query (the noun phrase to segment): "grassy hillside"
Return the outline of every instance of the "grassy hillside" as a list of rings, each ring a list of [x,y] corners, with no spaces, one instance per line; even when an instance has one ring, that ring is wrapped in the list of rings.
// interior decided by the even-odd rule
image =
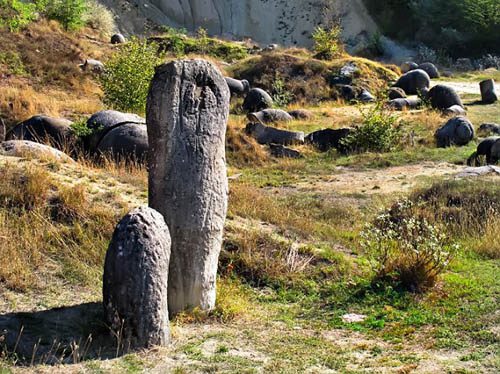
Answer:
[[[436,148],[433,133],[448,117],[428,108],[395,113],[372,104],[352,104],[332,99],[328,78],[350,61],[358,67],[354,82],[380,94],[400,72],[397,68],[345,55],[326,61],[315,59],[311,51],[291,49],[234,57],[234,51],[240,52],[243,44],[218,41],[199,43],[203,36],[175,38],[179,50],[162,47],[161,39],[172,39],[172,31],[155,37],[165,61],[179,56],[204,57],[213,61],[227,74],[250,80],[276,94],[276,87],[294,97],[283,109],[307,109],[312,117],[275,126],[308,133],[323,128],[337,128],[390,118],[400,135],[389,151],[341,154],[334,150],[322,154],[308,145],[294,147],[305,156],[300,159],[277,159],[243,131],[247,121],[241,110],[241,98],[233,99],[227,134],[227,156],[230,185],[229,208],[218,272],[217,304],[214,311],[185,313],[172,320],[172,345],[139,352],[130,351],[102,321],[102,279],[104,256],[116,223],[129,209],[147,203],[147,171],[145,166],[107,162],[96,164],[82,157],[74,163],[0,156],[0,283],[0,373],[137,372],[315,373],[336,372],[495,372],[500,369],[499,350],[500,191],[498,175],[456,180],[468,156],[475,150],[477,139],[464,147]],[[89,28],[67,33],[58,23],[41,20],[16,33],[0,33],[0,106],[9,126],[32,115],[41,113],[78,119],[106,107],[98,77],[81,72],[77,65],[85,58],[96,58],[108,63],[125,48],[110,45],[107,38]],[[476,105],[478,95],[462,95],[474,125],[499,119],[500,105]],[[429,254],[444,270],[437,274],[414,258],[413,252]],[[475,83],[482,72],[448,79]],[[219,56],[221,45],[232,54]]]

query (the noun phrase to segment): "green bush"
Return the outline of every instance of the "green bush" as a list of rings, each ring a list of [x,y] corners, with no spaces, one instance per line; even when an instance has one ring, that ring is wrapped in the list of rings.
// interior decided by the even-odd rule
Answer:
[[[104,93],[104,103],[118,110],[127,111],[131,111],[142,115],[145,111],[146,101],[150,83],[154,75],[155,67],[162,62],[162,56],[157,53],[158,48],[156,44],[136,39],[132,39],[129,43],[122,45],[118,51],[110,59],[107,63],[105,71],[100,77],[100,83]]]
[[[431,225],[425,218],[407,217],[396,221],[388,214],[381,214],[373,224],[368,226],[362,233],[362,246],[371,258],[373,268],[375,272],[374,283],[384,282],[407,291],[416,292],[423,292],[434,286],[440,273],[444,271],[458,249],[457,245],[452,243],[447,239],[447,235],[436,226]],[[404,201],[399,204],[412,205],[411,201]]]
[[[293,94],[287,90],[285,83],[282,77],[277,73],[274,81],[272,87],[272,95],[273,101],[276,107],[284,107],[294,100]]]
[[[37,18],[37,7],[35,3],[31,2],[26,2],[19,0],[0,0],[0,28],[8,28],[12,32],[17,31],[26,26]]]
[[[342,54],[343,50],[343,45],[340,38],[341,36],[342,30],[340,26],[336,25],[329,29],[325,29],[321,27],[316,28],[312,35],[314,43],[314,50],[316,54],[315,57],[320,59],[327,60],[337,57]]]
[[[87,7],[85,0],[48,0],[45,9],[45,14],[48,19],[56,20],[67,30],[77,30],[85,25],[84,17]]]
[[[383,108],[380,103],[375,106],[365,111],[361,110],[363,121],[362,125],[355,127],[353,131],[345,138],[340,142],[347,153],[359,153],[372,151],[375,152],[387,152],[392,150],[400,142],[401,136],[401,130],[397,123],[398,116]]]

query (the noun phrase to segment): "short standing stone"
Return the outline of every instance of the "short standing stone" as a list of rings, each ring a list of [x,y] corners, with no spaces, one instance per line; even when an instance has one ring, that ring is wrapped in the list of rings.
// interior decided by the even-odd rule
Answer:
[[[480,91],[481,89],[482,102],[486,104],[491,104],[497,101],[498,99],[495,89],[495,87],[494,80],[491,79],[480,82]]]
[[[113,332],[121,334],[122,343],[125,347],[140,348],[145,348],[157,345],[166,345],[169,341],[168,288],[168,277],[171,241],[168,228],[162,215],[153,209],[146,207],[140,207],[127,214],[117,225],[106,255],[103,282],[103,300],[106,320]]]
[[[265,91],[259,88],[254,88],[249,91],[244,100],[243,105],[243,109],[248,112],[256,112],[273,107],[273,101],[270,95]]]
[[[163,214],[170,230],[172,239],[172,257],[169,276],[169,312],[174,315],[184,310],[198,307],[202,310],[210,310],[215,307],[217,266],[222,243],[228,196],[228,185],[225,160],[225,136],[229,110],[230,92],[227,84],[220,72],[210,62],[201,60],[180,60],[159,66],[152,81],[147,103],[147,120],[149,143],[149,205]]]

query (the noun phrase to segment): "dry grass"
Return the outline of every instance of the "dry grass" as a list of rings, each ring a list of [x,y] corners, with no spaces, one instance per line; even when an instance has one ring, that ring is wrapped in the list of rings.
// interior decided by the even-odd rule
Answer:
[[[56,116],[75,116],[91,113],[102,108],[100,100],[101,91],[91,75],[84,74],[78,66],[86,58],[101,58],[106,56],[111,48],[106,44],[96,41],[96,32],[86,29],[79,33],[67,33],[55,22],[42,21],[33,24],[26,30],[16,33],[4,32],[0,34],[0,52],[6,52],[18,56],[26,73],[21,76],[12,75],[8,71],[8,67],[2,66],[6,70],[6,78],[0,82],[0,109],[7,125],[11,125],[35,114],[44,114]]]
[[[237,119],[233,119],[229,121],[226,134],[226,154],[228,162],[231,166],[243,167],[248,166],[261,166],[269,157],[262,146],[257,143],[255,139],[245,134],[244,129],[244,122],[242,118]]]
[[[112,211],[105,205],[96,205],[90,202],[84,185],[67,187],[50,178],[48,172],[40,166],[32,165],[17,166],[6,164],[1,168],[0,189],[0,257],[9,259],[9,266],[0,267],[0,280],[8,289],[19,290],[43,288],[51,277],[61,277],[66,281],[96,286],[95,280],[100,278],[101,271],[105,251],[120,212]]]
[[[330,78],[338,74],[341,68],[349,62],[353,62],[357,65],[359,70],[354,77],[355,84],[366,88],[376,93],[386,88],[388,81],[397,79],[397,74],[392,70],[378,63],[365,59],[348,56],[330,61],[321,61],[307,56],[277,52],[249,58],[238,63],[234,66],[227,70],[238,78],[249,80],[252,86],[258,86],[272,92],[274,83],[277,78],[283,80],[286,90],[292,94],[295,101],[302,102],[306,101],[314,103],[332,98],[335,94],[329,84]]]

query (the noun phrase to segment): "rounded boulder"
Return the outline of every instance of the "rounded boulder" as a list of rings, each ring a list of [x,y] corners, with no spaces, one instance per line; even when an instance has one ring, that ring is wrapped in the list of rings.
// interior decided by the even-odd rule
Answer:
[[[136,161],[141,163],[146,160],[148,149],[148,142],[147,127],[144,125],[132,123],[128,123],[115,127],[106,133],[99,143],[96,150],[99,154],[111,156],[114,160]]]
[[[429,62],[427,62],[420,64],[418,67],[418,69],[424,70],[429,76],[431,79],[435,79],[440,77],[440,74],[438,69],[434,64]]]
[[[16,125],[11,131],[6,134],[6,140],[25,140],[44,144],[46,143],[58,149],[73,145],[76,139],[73,131],[71,127],[72,123],[71,121],[61,118],[55,118],[42,115],[36,115]]]
[[[430,77],[425,71],[420,69],[416,69],[404,74],[399,78],[394,87],[398,87],[404,90],[406,94],[411,95],[416,95],[426,89],[430,88]]]
[[[430,89],[427,95],[427,99],[430,101],[432,108],[441,110],[445,110],[456,105],[463,108],[463,103],[460,97],[456,91],[451,87],[444,85],[436,85]]]
[[[243,109],[248,112],[257,112],[272,107],[273,101],[270,95],[265,91],[259,88],[254,88],[249,91],[244,100],[243,105]]]
[[[459,146],[463,146],[468,144],[474,137],[474,129],[472,124],[467,118],[462,116],[459,116],[451,119],[436,131],[435,136],[438,147],[442,148],[452,146],[454,145]]]

